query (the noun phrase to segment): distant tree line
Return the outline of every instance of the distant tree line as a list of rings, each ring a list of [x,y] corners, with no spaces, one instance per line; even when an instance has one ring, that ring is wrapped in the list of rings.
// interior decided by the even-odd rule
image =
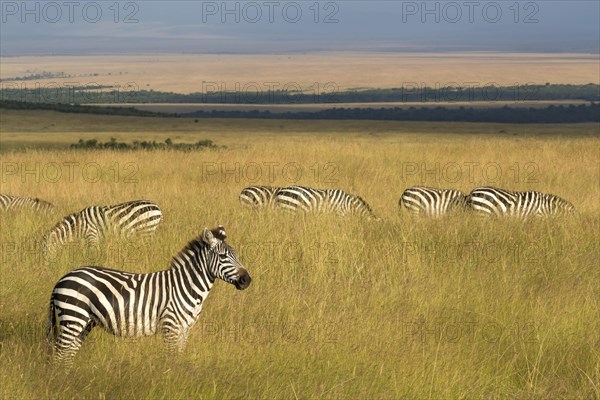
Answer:
[[[93,106],[72,104],[50,103],[37,103],[13,101],[0,100],[0,109],[29,110],[48,110],[67,113],[77,113],[96,114],[109,115],[132,116],[157,117],[166,117],[173,118],[178,116],[171,113],[164,113],[140,110],[132,107]]]
[[[11,77],[3,79],[0,79],[0,82],[11,81],[19,81],[38,80],[42,79],[61,78],[67,78],[72,77],[64,72],[55,72],[43,71],[39,73],[34,73],[18,77]]]
[[[27,81],[33,80],[50,79],[60,79],[80,77],[96,77],[102,75],[98,73],[83,73],[73,74],[62,72],[63,71],[57,72],[43,71],[38,73],[31,73],[28,75],[9,77],[0,80],[0,82]],[[113,73],[109,72],[105,75],[111,76]],[[58,82],[51,83],[55,86]],[[119,75],[123,75],[123,72],[119,72]],[[106,87],[114,87],[112,86],[103,86]]]
[[[120,89],[110,86],[82,87],[43,87],[31,89],[20,89],[6,84],[0,90],[0,99],[26,102],[91,104],[130,103],[206,103],[229,104],[293,104],[391,102],[424,102],[428,103],[449,102],[495,101],[514,102],[545,100],[573,100],[600,101],[600,85],[594,84],[579,85],[559,84],[498,86],[490,84],[481,86],[459,86],[431,87],[407,84],[400,88],[380,89],[368,89],[339,91],[333,86],[326,90],[322,89],[319,93],[302,92],[297,90],[257,90],[254,84],[252,90],[230,91],[209,91],[186,94],[148,90],[141,90],[133,83]]]
[[[268,119],[341,120],[386,120],[409,121],[453,121],[476,122],[525,123],[565,123],[600,122],[600,103],[594,102],[589,104],[548,106],[544,108],[504,107],[475,108],[469,107],[448,108],[444,107],[370,108],[334,108],[316,111],[273,113],[269,111],[240,111],[236,110],[230,111],[215,110],[211,111],[198,111],[190,113],[180,114],[162,113],[138,110],[130,107],[111,107],[15,102],[0,101],[0,108],[27,110],[50,110],[69,113],[83,113],[128,116],[159,117],[175,118],[182,117],[197,118],[245,118]]]
[[[589,105],[549,106],[545,108],[506,107],[492,108],[446,108],[442,107],[428,108],[423,107],[419,108],[340,108],[328,109],[315,112],[296,112],[274,113],[267,111],[199,111],[180,115],[185,117],[204,118],[247,118],[280,119],[327,120],[384,120],[407,121],[443,121],[476,122],[519,123],[569,123],[600,122],[600,103],[593,103]]]

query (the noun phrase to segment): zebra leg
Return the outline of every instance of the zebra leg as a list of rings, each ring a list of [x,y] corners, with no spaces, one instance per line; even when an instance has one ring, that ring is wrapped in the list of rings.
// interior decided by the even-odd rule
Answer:
[[[96,230],[88,229],[85,233],[84,237],[88,246],[93,247],[98,247],[99,243],[98,233]]]
[[[183,328],[180,332],[178,337],[177,340],[177,351],[182,354],[185,349],[187,342],[187,341],[189,334],[189,328]]]
[[[170,353],[174,352],[177,348],[178,334],[179,329],[174,325],[173,326],[172,321],[165,321],[162,330],[163,337],[165,345],[166,351]]]
[[[189,333],[189,328],[181,327],[176,328],[171,326],[172,327],[165,327],[163,330],[163,334],[166,350],[171,353],[177,352],[181,353],[184,351]]]
[[[74,322],[62,323],[59,324],[59,333],[55,345],[54,362],[62,364],[67,371],[72,368],[75,356],[81,347],[84,339],[94,326],[93,322],[90,318],[85,325],[83,325]]]
[[[55,260],[58,253],[58,245],[53,242],[47,241],[43,241],[42,244],[42,249],[44,257],[49,260]]]
[[[154,238],[154,231],[150,231],[152,232],[144,232],[139,234],[140,240],[140,242],[145,246],[151,246]]]

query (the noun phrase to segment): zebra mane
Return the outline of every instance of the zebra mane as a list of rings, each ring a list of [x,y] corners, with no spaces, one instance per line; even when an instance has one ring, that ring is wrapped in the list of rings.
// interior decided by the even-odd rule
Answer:
[[[221,225],[218,226],[218,227],[211,230],[211,233],[218,239],[222,241],[224,241],[225,240],[227,236],[223,226]]]
[[[368,211],[373,212],[373,211],[370,206],[362,197],[357,195],[353,195],[353,197],[359,201],[360,203],[366,207]]]
[[[80,212],[76,212],[67,215],[63,217],[47,231],[48,234],[52,232],[63,224],[64,224],[67,219],[72,218],[76,218],[79,213],[80,215]]]
[[[169,265],[169,269],[177,266],[177,260],[185,259],[187,257],[191,254],[197,254],[198,250],[209,246],[203,242],[201,235],[188,242],[177,254],[173,256]]]
[[[190,254],[194,254],[205,247],[209,247],[209,245],[204,242],[202,235],[199,235],[193,239],[186,244],[172,259],[169,267],[173,267],[175,265],[173,261],[184,258],[183,256],[189,256]],[[214,237],[223,242],[225,241],[226,235],[225,231],[222,225],[211,230]]]

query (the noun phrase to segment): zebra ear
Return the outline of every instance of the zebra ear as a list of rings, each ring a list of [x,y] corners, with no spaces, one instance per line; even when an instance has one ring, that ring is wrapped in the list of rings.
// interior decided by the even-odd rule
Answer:
[[[225,240],[227,236],[223,226],[221,225],[218,226],[218,227],[211,230],[212,233],[214,237],[220,240]]]
[[[212,231],[207,228],[205,228],[202,235],[202,240],[212,248],[217,245],[218,241],[218,239],[214,236]]]

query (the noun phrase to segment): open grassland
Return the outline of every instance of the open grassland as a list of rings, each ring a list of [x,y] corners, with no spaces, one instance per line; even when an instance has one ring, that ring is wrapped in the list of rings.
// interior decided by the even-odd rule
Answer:
[[[431,87],[452,85],[478,87],[494,84],[498,86],[555,83],[585,84],[598,82],[598,69],[600,65],[597,56],[592,54],[500,53],[477,52],[453,53],[318,52],[297,54],[229,55],[218,54],[196,55],[140,55],[132,56],[118,55],[84,56],[2,57],[0,78],[10,84],[7,79],[49,72],[53,74],[63,73],[67,76],[24,81],[27,88],[35,88],[37,84],[44,86],[51,84],[58,85],[95,84],[122,87],[131,82],[140,90],[170,91],[180,93],[215,91],[256,90],[255,84],[260,90],[297,89],[313,94],[331,93],[332,89],[343,90],[365,88],[383,88],[425,86]],[[331,82],[335,86],[324,86]]]
[[[600,180],[597,125],[529,125],[310,121],[188,120],[98,116],[2,111],[2,192],[41,197],[59,206],[55,216],[2,215],[0,309],[0,390],[3,398],[465,398],[567,399],[600,397],[599,310],[599,218]],[[43,332],[51,288],[61,275],[76,266],[95,264],[141,273],[165,268],[172,256],[205,227],[225,225],[232,245],[254,279],[249,289],[241,293],[225,282],[217,282],[191,335],[185,354],[165,355],[159,336],[135,341],[116,339],[97,329],[85,342],[69,375],[47,365]],[[485,221],[466,215],[436,221],[414,220],[396,208],[402,190],[416,183],[469,190],[478,185],[491,184],[516,190],[540,190],[566,197],[581,211],[577,217],[544,221]],[[69,247],[56,259],[44,259],[35,248],[34,240],[61,216],[92,204],[108,204],[143,198],[160,203],[166,219],[150,248],[109,239],[98,253],[81,246]],[[384,221],[376,222],[322,216],[294,217],[274,211],[259,214],[240,208],[237,197],[241,188],[254,183],[281,185],[296,183],[319,187],[338,187],[364,197]],[[153,152],[70,151],[64,147],[80,138],[106,141],[112,136],[122,141],[167,139],[186,143],[208,138],[227,148],[194,152],[157,151]]]

